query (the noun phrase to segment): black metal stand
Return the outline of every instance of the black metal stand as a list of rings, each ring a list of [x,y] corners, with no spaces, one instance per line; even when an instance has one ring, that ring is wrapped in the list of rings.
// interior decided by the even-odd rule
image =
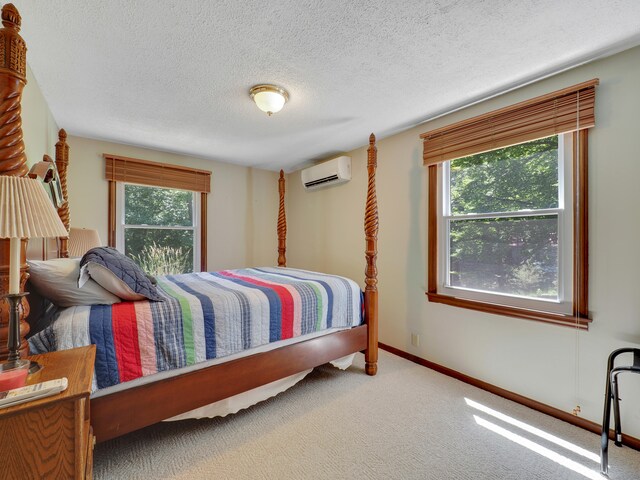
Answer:
[[[611,353],[608,360],[604,408],[603,417],[601,439],[601,472],[606,475],[608,472],[608,448],[611,404],[613,403],[615,429],[615,436],[614,441],[616,446],[622,447],[622,439],[619,404],[618,375],[623,372],[640,373],[640,349],[634,348],[622,348],[616,350]],[[615,367],[615,360],[619,355],[625,353],[633,353],[633,364],[629,366],[625,366]]]
[[[20,347],[21,343],[20,330],[20,307],[22,299],[28,295],[28,291],[23,293],[13,294],[8,294],[2,297],[8,301],[10,306],[9,312],[8,335],[7,346],[8,352],[7,363],[14,363],[20,359]],[[41,366],[36,362],[31,361],[29,373],[34,373],[40,370]]]

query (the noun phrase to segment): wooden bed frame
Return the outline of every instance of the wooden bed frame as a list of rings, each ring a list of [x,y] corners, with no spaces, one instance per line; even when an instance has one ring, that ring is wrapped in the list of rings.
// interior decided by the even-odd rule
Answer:
[[[234,360],[96,398],[91,400],[91,425],[98,442],[108,440],[183,413],[320,365],[355,352],[365,352],[365,371],[369,376],[377,373],[378,343],[378,300],[376,260],[377,254],[378,212],[375,179],[377,160],[375,136],[370,134],[367,163],[368,183],[364,224],[365,236],[365,323],[360,326]],[[26,175],[28,170],[22,137],[20,110],[21,93],[26,81],[26,46],[19,34],[20,16],[13,5],[9,4],[2,8],[3,27],[0,31],[0,54],[0,63],[4,58],[4,64],[0,65],[0,175]],[[286,253],[285,178],[281,170],[279,181],[279,210],[277,226],[278,242],[278,266],[286,266]],[[66,196],[66,173],[69,160],[69,151],[64,130],[60,130],[55,159],[60,175],[63,190]],[[7,292],[8,274],[8,240],[0,239],[0,293]],[[7,307],[3,302],[0,306],[0,343],[6,344]],[[22,241],[22,290],[28,275],[26,260],[26,241]],[[60,209],[59,214],[65,226],[69,228],[69,206]],[[29,327],[22,318],[23,354],[27,355],[27,345],[24,339]],[[67,256],[66,237],[59,240],[60,256]],[[24,318],[28,316],[28,304],[24,304]]]

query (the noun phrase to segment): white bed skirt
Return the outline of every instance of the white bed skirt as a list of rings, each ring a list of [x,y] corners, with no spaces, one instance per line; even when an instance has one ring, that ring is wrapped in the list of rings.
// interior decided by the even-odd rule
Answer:
[[[274,396],[292,387],[306,377],[313,369],[309,369],[304,371],[236,395],[167,419],[163,421],[175,421],[188,419],[211,418],[219,416],[223,417],[229,414],[233,414]],[[329,362],[334,366],[343,370],[348,368],[352,364],[355,357],[355,353]]]

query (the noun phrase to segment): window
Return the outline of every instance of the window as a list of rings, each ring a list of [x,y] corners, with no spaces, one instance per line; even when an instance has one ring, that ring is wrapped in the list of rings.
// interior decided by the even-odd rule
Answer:
[[[120,182],[117,186],[116,213],[116,248],[135,260],[145,271],[155,274],[172,274],[192,272],[200,270],[199,253],[200,230],[199,221],[199,194],[184,190],[138,185]]]
[[[555,136],[441,163],[442,186],[442,208],[438,208],[440,238],[438,248],[442,252],[439,285],[442,293],[458,297],[510,304],[542,310],[571,314],[571,283],[572,251],[571,146],[572,135]]]
[[[146,272],[156,275],[171,274],[207,270],[206,244],[207,224],[206,219],[207,195],[210,190],[210,172],[183,167],[105,154],[106,166],[106,176],[109,181],[109,245],[115,247],[139,263]]]
[[[429,170],[429,274],[427,295],[430,301],[517,317],[588,328],[587,235],[587,128],[594,125],[595,80],[421,135],[425,142],[424,158]]]

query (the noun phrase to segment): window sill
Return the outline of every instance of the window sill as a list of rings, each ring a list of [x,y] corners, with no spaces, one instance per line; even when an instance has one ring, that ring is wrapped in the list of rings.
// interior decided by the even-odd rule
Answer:
[[[471,300],[458,298],[436,293],[425,292],[430,302],[439,303],[494,314],[536,321],[584,330],[588,330],[588,327],[592,320],[583,315],[576,317],[572,315],[560,314],[520,308]]]

